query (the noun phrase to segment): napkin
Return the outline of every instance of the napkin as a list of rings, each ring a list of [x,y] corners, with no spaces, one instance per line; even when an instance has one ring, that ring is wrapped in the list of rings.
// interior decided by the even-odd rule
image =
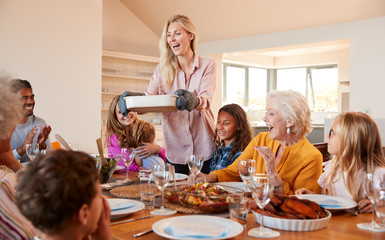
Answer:
[[[326,199],[324,200],[318,202],[318,203],[321,207],[330,208],[338,208],[343,206],[337,201],[332,199]]]
[[[116,211],[130,208],[135,206],[137,204],[126,202],[120,202],[122,203],[115,204],[111,206],[111,211]]]
[[[188,228],[178,227],[173,226],[169,225],[165,230],[165,231],[168,235],[180,238],[214,238],[225,237],[228,235],[228,231],[226,228],[225,230],[208,228],[206,229],[193,230]]]

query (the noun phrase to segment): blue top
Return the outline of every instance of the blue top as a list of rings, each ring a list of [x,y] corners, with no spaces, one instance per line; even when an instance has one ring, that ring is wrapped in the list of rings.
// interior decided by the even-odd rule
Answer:
[[[32,116],[28,116],[28,119],[26,123],[17,125],[12,135],[11,142],[11,144],[15,158],[19,160],[22,163],[30,161],[29,157],[26,153],[22,156],[21,156],[17,153],[16,149],[24,144],[24,140],[27,135],[35,126],[39,125],[39,128],[36,134],[33,139],[33,143],[36,143],[37,141],[38,136],[40,133],[41,128],[45,125],[47,125],[45,121],[41,118],[34,115],[30,115]],[[51,143],[49,138],[49,136],[45,142],[48,149],[52,149]]]
[[[227,146],[224,145],[226,144],[223,144],[219,147],[217,151],[217,156],[214,152],[210,165],[210,172],[216,170],[222,169],[227,167],[227,166],[231,164],[241,155],[243,151],[239,150],[230,160],[229,157],[231,150],[232,146],[232,142]]]

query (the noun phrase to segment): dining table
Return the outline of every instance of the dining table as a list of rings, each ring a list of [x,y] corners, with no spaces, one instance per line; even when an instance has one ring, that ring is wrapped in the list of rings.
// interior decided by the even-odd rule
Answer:
[[[322,229],[313,231],[289,231],[273,229],[281,234],[276,238],[288,240],[323,239],[327,240],[331,239],[346,240],[351,240],[355,239],[366,240],[372,239],[385,240],[385,232],[379,233],[360,229],[355,226],[359,223],[366,223],[371,222],[372,214],[368,213],[364,214],[359,213],[357,215],[347,211],[332,212],[332,216],[326,227]],[[133,235],[142,232],[152,229],[153,224],[162,219],[188,215],[189,214],[179,213],[169,216],[155,216],[130,222],[113,225],[110,226],[114,239],[137,239],[142,240],[147,239],[151,240],[164,239],[168,239],[158,235],[152,231],[139,237],[134,238]],[[258,238],[248,236],[248,231],[251,229],[259,226],[254,217],[253,213],[249,212],[248,216],[247,225],[241,234],[228,239],[238,240],[251,239],[256,239]],[[151,216],[151,210],[143,209],[118,219],[111,220],[111,223],[114,223],[126,220],[139,218],[146,216]],[[130,172],[129,177],[135,184],[139,184],[138,173],[136,172]],[[117,173],[113,175],[113,179],[125,179],[125,173]],[[106,191],[102,192],[109,198],[113,197]],[[224,217],[228,217],[226,214]]]

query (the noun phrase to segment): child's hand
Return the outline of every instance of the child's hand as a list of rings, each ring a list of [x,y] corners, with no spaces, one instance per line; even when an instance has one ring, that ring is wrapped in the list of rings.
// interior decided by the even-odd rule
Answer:
[[[110,220],[111,210],[109,205],[107,201],[104,197],[101,197],[102,205],[102,211],[97,225],[97,229],[91,235],[91,239],[102,240],[107,240],[112,239],[112,236],[110,226]]]
[[[135,147],[136,155],[137,156],[143,159],[149,157],[151,155],[157,154],[160,150],[158,145],[156,145],[149,143],[143,143],[141,144],[143,145],[136,148]]]
[[[371,201],[368,199],[362,199],[362,200],[358,202],[357,206],[360,213],[371,213],[373,209]]]
[[[315,193],[305,188],[301,188],[295,191],[296,196],[297,195],[306,194],[313,194]]]

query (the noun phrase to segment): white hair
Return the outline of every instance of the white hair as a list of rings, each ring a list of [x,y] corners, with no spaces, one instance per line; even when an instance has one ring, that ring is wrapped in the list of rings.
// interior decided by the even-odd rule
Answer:
[[[19,123],[23,116],[22,113],[22,105],[19,99],[18,94],[13,91],[12,87],[11,78],[5,74],[0,73],[0,132],[0,139],[6,139],[10,137],[13,131],[15,126]]]

